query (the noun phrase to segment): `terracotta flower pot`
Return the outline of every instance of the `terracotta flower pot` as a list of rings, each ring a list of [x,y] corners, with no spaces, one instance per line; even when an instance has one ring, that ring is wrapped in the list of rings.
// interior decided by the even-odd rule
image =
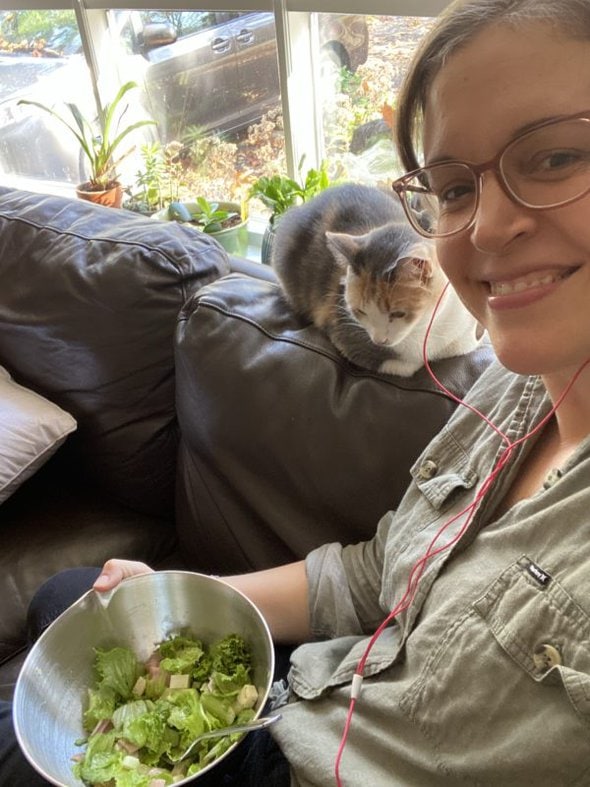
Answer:
[[[76,190],[78,198],[108,207],[120,208],[122,203],[123,191],[121,184],[117,183],[110,188],[103,191],[97,191],[89,189],[90,183],[87,182],[80,185]]]

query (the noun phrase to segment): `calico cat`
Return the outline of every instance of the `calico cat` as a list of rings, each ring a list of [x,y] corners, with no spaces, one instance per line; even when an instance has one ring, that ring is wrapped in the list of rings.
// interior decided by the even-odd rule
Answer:
[[[308,319],[325,332],[340,353],[355,364],[368,370],[402,376],[411,376],[423,365],[422,346],[433,309],[447,281],[436,259],[433,244],[417,234],[409,224],[395,195],[374,187],[357,184],[345,184],[329,188],[305,204],[289,209],[282,217],[276,228],[271,261],[285,295],[296,313]],[[449,286],[439,307],[427,344],[429,361],[470,352],[481,342],[479,325]]]

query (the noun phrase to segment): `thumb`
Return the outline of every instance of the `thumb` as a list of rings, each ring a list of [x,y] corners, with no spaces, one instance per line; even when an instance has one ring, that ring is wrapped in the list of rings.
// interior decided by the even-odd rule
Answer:
[[[125,579],[134,576],[148,573],[152,573],[153,570],[145,564],[137,561],[131,561],[115,559],[111,559],[106,562],[103,567],[101,573],[94,583],[93,588],[100,592],[104,592],[113,589]]]

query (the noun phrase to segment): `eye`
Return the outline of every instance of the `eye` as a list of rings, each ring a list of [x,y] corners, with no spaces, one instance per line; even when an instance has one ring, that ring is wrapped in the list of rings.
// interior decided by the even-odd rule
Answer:
[[[588,167],[589,151],[572,149],[550,149],[537,152],[527,160],[522,163],[521,170],[522,174],[528,177],[546,179],[567,177],[577,170],[580,165]]]
[[[472,206],[476,189],[476,181],[473,173],[468,166],[460,163],[439,164],[426,169],[428,186],[432,194],[437,199],[439,210],[446,211],[456,210]]]
[[[406,316],[406,312],[402,310],[396,310],[389,313],[389,321],[391,322],[395,320],[396,319],[401,319],[405,317]]]
[[[449,208],[461,205],[466,202],[471,202],[474,192],[474,187],[472,183],[466,183],[448,184],[436,194],[439,203],[442,208]]]
[[[366,316],[366,312],[363,310],[359,308],[353,310],[354,315],[358,317],[362,316]]]

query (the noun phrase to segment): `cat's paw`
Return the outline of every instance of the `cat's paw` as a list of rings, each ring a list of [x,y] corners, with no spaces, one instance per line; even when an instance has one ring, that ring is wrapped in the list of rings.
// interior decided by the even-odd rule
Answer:
[[[405,377],[410,377],[422,367],[423,363],[421,362],[396,359],[389,359],[380,364],[378,371],[381,373]]]

